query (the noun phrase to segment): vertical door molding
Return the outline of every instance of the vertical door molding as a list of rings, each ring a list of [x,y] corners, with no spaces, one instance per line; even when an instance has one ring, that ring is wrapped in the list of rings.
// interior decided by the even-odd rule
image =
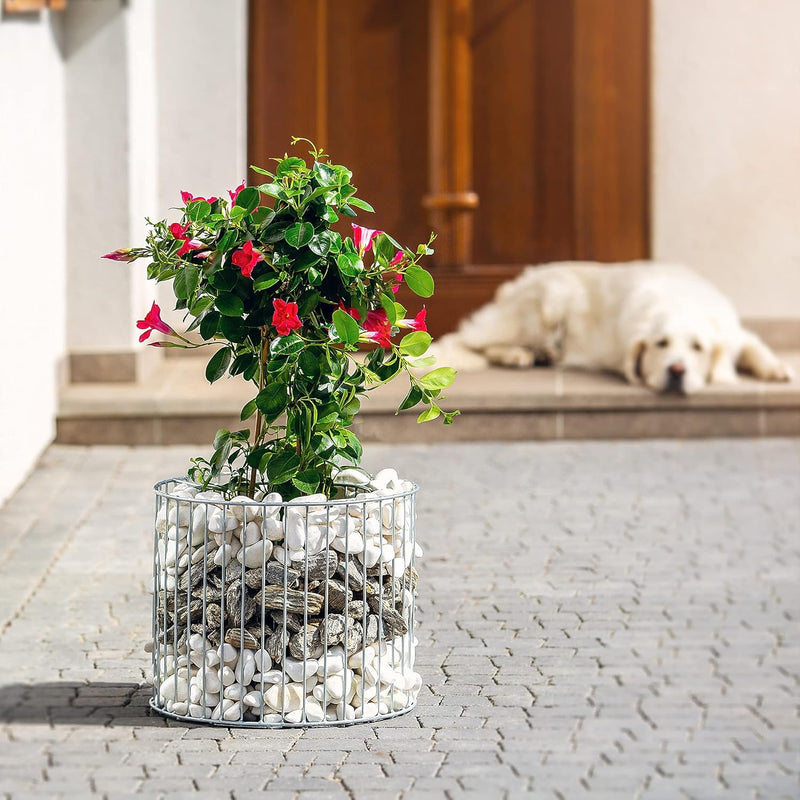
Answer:
[[[430,0],[429,56],[429,192],[423,199],[423,204],[430,212],[432,224],[438,235],[436,249],[438,266],[458,268],[473,263],[473,213],[478,204],[478,197],[472,187],[473,142],[472,137],[472,0]]]

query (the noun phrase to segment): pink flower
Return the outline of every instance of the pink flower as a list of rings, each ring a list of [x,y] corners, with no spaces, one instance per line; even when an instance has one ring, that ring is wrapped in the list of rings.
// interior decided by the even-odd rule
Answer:
[[[181,257],[194,250],[204,247],[204,243],[198,239],[194,238],[191,239],[187,237],[183,242],[177,253],[178,256]]]
[[[182,202],[186,205],[193,201],[204,201],[212,204],[219,199],[216,197],[212,197],[206,198],[199,196],[194,196],[189,192],[185,191],[181,191],[181,196]]]
[[[272,319],[272,325],[276,328],[277,332],[280,336],[285,336],[291,333],[291,331],[302,327],[302,323],[297,314],[298,308],[297,304],[291,301],[287,302],[276,298],[273,302],[274,313]]]
[[[366,338],[375,341],[383,347],[387,348],[391,346],[392,325],[389,321],[385,310],[381,307],[380,309],[369,311],[362,327],[366,333]]]
[[[372,242],[377,235],[383,233],[383,231],[370,229],[352,223],[352,227],[354,232],[353,236],[353,240],[360,257],[362,257],[367,248],[371,246]]]
[[[260,252],[253,250],[253,246],[252,241],[247,241],[240,249],[234,252],[231,259],[233,264],[240,268],[242,275],[246,277],[251,277],[254,266],[260,261],[263,260],[263,256]]]
[[[139,336],[139,342],[145,341],[154,330],[167,334],[173,333],[173,329],[162,320],[160,316],[160,308],[154,301],[151,308],[144,318],[136,323],[136,327],[145,331]]]
[[[116,261],[121,261],[130,262],[136,260],[138,256],[132,254],[132,249],[118,249],[102,256],[104,258]]]
[[[338,308],[346,313],[352,317],[357,321],[360,321],[361,316],[357,309],[353,307],[346,307],[341,299],[340,299]]]
[[[392,267],[399,265],[405,258],[405,254],[402,250],[398,250],[395,255],[387,266]]]
[[[243,181],[234,191],[228,190],[229,195],[231,199],[231,205],[235,205],[237,198],[239,194],[245,187],[245,182]]]
[[[426,318],[427,311],[424,306],[421,311],[412,319],[403,319],[397,321],[397,325],[402,328],[409,328],[415,331],[427,331]]]

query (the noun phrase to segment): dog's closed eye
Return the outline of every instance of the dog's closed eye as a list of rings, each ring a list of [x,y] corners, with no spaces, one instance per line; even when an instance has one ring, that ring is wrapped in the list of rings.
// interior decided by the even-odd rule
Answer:
[[[696,340],[692,342],[692,347],[695,351],[700,352],[702,352],[704,348],[703,349],[703,345],[698,341]]]
[[[669,346],[670,342],[669,338],[668,337],[664,337],[656,342],[656,346],[660,348],[665,348]]]

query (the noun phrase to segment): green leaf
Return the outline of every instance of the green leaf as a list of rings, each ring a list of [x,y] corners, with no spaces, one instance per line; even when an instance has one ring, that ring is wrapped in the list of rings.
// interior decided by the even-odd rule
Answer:
[[[235,206],[244,208],[247,212],[253,211],[259,204],[260,199],[259,190],[254,187],[247,187],[238,193]]]
[[[240,343],[244,341],[247,336],[248,329],[241,317],[226,316],[222,316],[220,320],[219,329],[220,333],[228,340],[235,343]]]
[[[299,353],[304,347],[304,341],[296,334],[292,333],[287,336],[280,336],[273,340],[270,345],[270,354],[277,356],[289,356]]]
[[[300,171],[306,169],[306,163],[302,158],[296,157],[290,157],[282,160],[278,165],[276,170],[276,174],[281,177],[287,176],[294,172]]]
[[[350,431],[346,429],[340,431],[336,437],[338,446],[339,444],[346,454],[350,455],[356,462],[360,461],[363,453],[363,449],[360,440]]]
[[[352,217],[356,217],[357,215],[355,211],[347,205],[340,205],[340,210],[345,216]]]
[[[328,186],[336,182],[336,173],[328,164],[321,162],[315,162],[313,166],[313,170],[320,184],[324,186]]]
[[[237,279],[237,273],[227,270],[218,270],[212,274],[209,278],[210,283],[217,289],[220,291],[229,291],[235,286]]]
[[[349,205],[359,208],[366,211],[374,213],[374,208],[367,202],[358,198],[354,197],[350,197],[348,201]]]
[[[186,207],[186,217],[192,221],[197,222],[207,218],[211,212],[211,206],[206,200],[193,200]]]
[[[312,252],[321,257],[326,257],[331,250],[334,238],[334,232],[327,230],[323,230],[309,241],[309,248]]]
[[[297,249],[309,243],[312,239],[314,235],[314,229],[312,224],[308,222],[297,222],[286,230],[284,236],[286,242],[291,246]]]
[[[268,225],[275,218],[275,212],[271,209],[265,206],[262,206],[255,209],[252,213],[252,218],[255,224],[260,225]]]
[[[255,165],[250,165],[250,169],[258,174],[265,175],[270,177],[274,177],[273,173],[265,169]]]
[[[449,367],[441,367],[434,370],[420,378],[420,383],[425,389],[432,390],[437,390],[445,388],[452,384],[456,376],[456,370]]]
[[[359,326],[356,320],[346,312],[341,309],[336,309],[333,313],[333,323],[339,340],[347,344],[357,344],[359,337]]]
[[[200,326],[200,336],[206,341],[213,339],[218,330],[221,316],[217,311],[209,311],[202,320]]]
[[[360,257],[355,253],[340,253],[337,257],[337,266],[341,275],[347,278],[352,278],[357,276],[364,270],[364,266]]]
[[[268,196],[274,197],[274,198],[286,201],[288,199],[286,193],[281,185],[277,183],[271,183],[267,184],[263,184],[257,187],[260,192]]]
[[[232,208],[230,212],[230,219],[233,221],[237,221],[241,219],[246,216],[248,212],[246,208],[237,205]]]
[[[436,406],[432,406],[420,414],[417,419],[417,423],[422,423],[433,420],[440,416],[441,412],[440,408]]]
[[[266,469],[268,480],[274,485],[280,484],[292,479],[297,474],[300,464],[300,458],[296,453],[288,452],[279,452],[272,455],[268,460]]]
[[[416,386],[412,386],[410,390],[398,408],[398,411],[406,410],[418,404],[423,398],[423,391]]]
[[[241,298],[228,292],[220,292],[216,300],[216,306],[220,313],[226,316],[239,317],[244,313],[244,304]]]
[[[388,320],[393,325],[397,319],[397,305],[394,300],[393,296],[385,293],[382,293],[379,299],[382,307],[386,312]]]
[[[254,399],[248,402],[242,409],[240,419],[243,421],[249,418],[256,412],[257,408],[256,400]]]
[[[433,338],[426,332],[422,331],[415,331],[403,337],[399,345],[399,349],[403,354],[414,357],[423,355],[428,349]]]
[[[325,363],[324,352],[319,348],[306,348],[300,354],[298,360],[298,366],[301,372],[307,377],[316,380],[321,374]]]
[[[270,288],[279,282],[279,277],[275,275],[265,274],[256,279],[253,283],[253,288],[256,292]]]
[[[207,365],[205,373],[207,379],[211,384],[223,376],[231,360],[231,351],[227,348],[223,348],[218,351],[212,356]]]
[[[432,296],[434,292],[434,280],[430,273],[422,267],[412,265],[407,268],[404,273],[405,281],[411,291],[417,295],[426,298]]]
[[[186,300],[191,299],[195,293],[198,287],[200,278],[199,270],[196,266],[187,264],[175,277],[173,284],[173,288],[176,298]]]
[[[314,494],[319,486],[320,478],[316,470],[308,469],[298,473],[292,479],[293,485],[305,494]]]
[[[210,296],[202,296],[193,303],[189,310],[193,316],[198,317],[205,311],[214,304],[214,298]]]
[[[218,450],[227,442],[228,442],[231,436],[231,432],[227,429],[220,429],[216,431],[213,441],[213,446],[214,450]]]
[[[287,406],[289,397],[286,384],[278,382],[274,382],[269,384],[263,389],[259,393],[255,399],[256,406],[263,414],[267,423],[271,422],[278,417]]]

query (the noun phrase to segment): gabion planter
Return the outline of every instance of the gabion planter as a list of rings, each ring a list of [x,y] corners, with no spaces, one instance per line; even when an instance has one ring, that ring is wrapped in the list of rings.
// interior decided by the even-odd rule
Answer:
[[[413,709],[422,680],[414,670],[414,597],[416,588],[415,485],[399,479],[393,470],[383,470],[367,485],[343,489],[343,499],[327,500],[324,495],[312,495],[285,502],[275,493],[256,500],[244,497],[229,500],[176,478],[156,484],[153,627],[153,709],[166,716],[199,723],[268,728],[351,724],[389,718]]]

